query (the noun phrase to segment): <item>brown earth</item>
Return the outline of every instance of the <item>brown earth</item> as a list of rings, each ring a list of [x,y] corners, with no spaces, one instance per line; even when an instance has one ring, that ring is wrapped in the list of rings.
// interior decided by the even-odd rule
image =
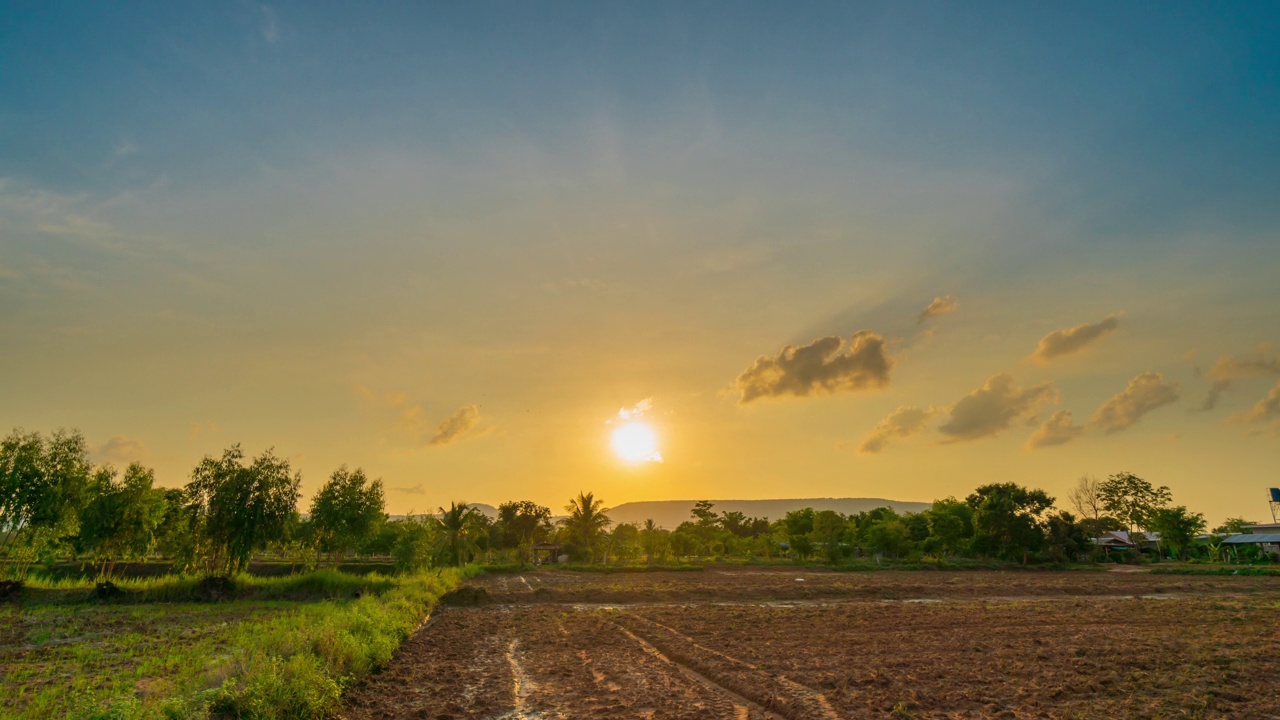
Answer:
[[[690,573],[596,574],[553,571],[480,577],[471,584],[486,591],[491,605],[439,610],[423,631],[409,640],[385,670],[347,693],[345,716],[351,720],[379,718],[817,718],[1280,718],[1280,578],[1171,576],[1076,572],[896,572],[840,573],[787,568],[729,569]]]

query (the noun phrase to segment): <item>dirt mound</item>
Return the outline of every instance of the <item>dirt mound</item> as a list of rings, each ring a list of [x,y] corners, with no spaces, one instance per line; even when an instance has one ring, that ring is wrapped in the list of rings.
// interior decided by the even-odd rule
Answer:
[[[491,601],[489,594],[485,588],[470,585],[466,585],[448,592],[441,596],[440,603],[447,606],[458,607],[472,607],[487,604]]]
[[[194,591],[195,598],[200,601],[212,602],[233,599],[236,591],[235,583],[231,578],[223,576],[209,576],[200,580]]]
[[[102,601],[118,600],[125,596],[125,592],[114,583],[110,581],[105,581],[96,584],[93,594],[93,598]]]
[[[15,580],[5,580],[0,582],[0,601],[12,600],[16,600],[20,593],[23,587],[23,582]]]

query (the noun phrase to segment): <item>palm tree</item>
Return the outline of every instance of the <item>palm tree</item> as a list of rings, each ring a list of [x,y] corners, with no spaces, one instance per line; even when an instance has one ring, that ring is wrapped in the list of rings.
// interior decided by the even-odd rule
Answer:
[[[452,502],[450,509],[439,508],[440,516],[437,520],[440,532],[436,547],[437,552],[447,553],[449,562],[460,567],[472,558],[479,548],[472,538],[475,533],[476,526],[481,516],[479,511],[465,503]]]
[[[576,498],[572,498],[565,508],[570,514],[565,523],[571,538],[577,542],[593,557],[592,550],[600,534],[612,521],[605,513],[609,510],[603,506],[603,501],[595,499],[593,493],[580,492]]]
[[[646,553],[646,560],[647,564],[652,564],[653,557],[657,544],[659,529],[654,520],[650,518],[645,520],[644,524],[641,531],[641,538],[642,544]]]

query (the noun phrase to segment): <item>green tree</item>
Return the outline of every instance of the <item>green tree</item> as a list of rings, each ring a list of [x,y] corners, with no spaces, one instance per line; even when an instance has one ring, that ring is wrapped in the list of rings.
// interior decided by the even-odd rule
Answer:
[[[192,480],[186,487],[190,519],[196,532],[202,537],[201,550],[206,571],[230,574],[243,571],[247,566],[252,553],[281,538],[291,516],[296,512],[301,476],[291,473],[288,461],[276,457],[270,449],[245,466],[243,452],[237,443],[226,450],[221,458],[205,457],[192,472]]]
[[[513,501],[499,504],[497,520],[495,524],[496,544],[498,548],[508,550],[519,549],[522,562],[527,560],[526,553],[528,547],[549,535],[551,512],[550,508],[538,505],[531,501]]]
[[[201,509],[193,503],[187,489],[161,489],[165,500],[165,510],[156,532],[157,550],[171,561],[178,570],[185,573],[194,571],[199,567],[201,559],[206,555],[204,546],[208,543],[200,531]]]
[[[1155,487],[1149,482],[1128,472],[1122,472],[1110,476],[1098,486],[1098,495],[1106,512],[1116,517],[1130,534],[1131,540],[1137,547],[1141,545],[1140,531],[1145,529],[1154,511],[1167,505],[1171,499],[1169,488],[1165,486]]]
[[[4,533],[0,551],[10,562],[6,566],[7,572],[21,579],[41,552],[76,533],[80,512],[89,499],[91,467],[85,440],[79,432],[59,429],[46,439],[39,434],[14,430],[0,444],[0,528]]]
[[[397,571],[404,573],[416,572],[430,566],[435,556],[440,525],[435,518],[422,518],[411,515],[390,525],[395,525],[397,537],[392,547],[392,557]]]
[[[482,534],[482,516],[479,511],[465,503],[453,502],[448,510],[441,507],[439,511],[436,545],[437,554],[445,563],[460,566],[470,562],[481,549],[475,540]]]
[[[696,502],[691,511],[692,516],[700,527],[709,528],[717,527],[719,518],[713,509],[713,502],[702,500]]]
[[[791,553],[795,559],[803,561],[813,554],[814,546],[808,534],[795,534],[788,537],[788,545]]]
[[[845,548],[844,541],[847,530],[847,523],[846,518],[836,511],[824,510],[814,513],[813,524],[814,528],[810,535],[815,544],[820,545],[829,562],[833,564],[839,561],[844,555]]]
[[[624,561],[634,558],[641,550],[641,531],[635,523],[621,523],[614,526],[612,531],[608,533],[608,547],[607,554]]]
[[[646,562],[650,564],[655,556],[659,557],[665,554],[668,533],[656,525],[654,519],[646,519],[640,530],[640,540],[641,546],[646,556]]]
[[[1045,557],[1050,561],[1061,563],[1075,562],[1090,551],[1091,545],[1082,525],[1075,517],[1068,512],[1063,511],[1048,516],[1045,525],[1046,547]]]
[[[1218,534],[1226,534],[1245,533],[1248,526],[1254,525],[1259,523],[1247,520],[1241,516],[1234,518],[1227,518],[1224,523],[1213,529],[1213,533]]]
[[[974,549],[985,555],[1009,559],[1020,559],[1026,564],[1030,554],[1042,548],[1046,540],[1041,516],[1053,505],[1054,499],[1041,490],[1025,488],[1014,483],[981,485],[965,501],[973,509]]]
[[[606,514],[608,510],[601,500],[595,498],[593,493],[580,492],[576,498],[571,498],[565,508],[570,514],[563,522],[572,541],[584,550],[590,559],[595,560],[594,550],[601,535],[611,522],[610,518]]]
[[[750,533],[751,529],[750,522],[743,512],[736,511],[727,511],[721,513],[719,524],[724,530],[738,537],[751,537]]]
[[[929,533],[937,549],[946,554],[955,555],[965,551],[973,534],[973,510],[969,505],[951,497],[935,501],[926,513]]]
[[[154,488],[154,472],[134,462],[127,467],[121,481],[117,481],[115,471],[109,466],[104,466],[94,473],[92,498],[80,513],[79,531],[75,541],[76,552],[90,554],[99,563],[99,577],[111,578],[117,561],[132,561],[145,557],[153,549],[156,539],[156,532],[164,517],[166,509],[166,495],[163,490]]]
[[[864,530],[864,538],[874,550],[888,557],[900,557],[910,552],[911,546],[910,531],[899,517],[886,517],[871,522]]]
[[[345,465],[337,469],[313,499],[309,509],[318,549],[329,552],[331,560],[359,547],[372,537],[378,526],[386,519],[382,480],[370,481],[360,467],[350,472]]]
[[[803,508],[798,510],[787,512],[782,521],[788,536],[803,535],[807,535],[812,532],[814,528],[813,523],[815,514],[813,508]]]
[[[1184,505],[1166,508],[1157,508],[1149,515],[1147,522],[1150,530],[1160,534],[1160,544],[1167,546],[1173,553],[1175,557],[1185,558],[1187,552],[1193,545],[1197,536],[1207,527],[1203,514],[1189,512]]]

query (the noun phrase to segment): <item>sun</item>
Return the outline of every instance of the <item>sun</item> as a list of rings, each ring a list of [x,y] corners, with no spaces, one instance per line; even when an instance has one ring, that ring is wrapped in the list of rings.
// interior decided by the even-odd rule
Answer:
[[[629,422],[616,429],[612,434],[611,441],[612,448],[620,459],[627,463],[636,464],[648,462],[662,462],[662,456],[658,449],[658,439],[656,433],[648,424],[640,422]]]

